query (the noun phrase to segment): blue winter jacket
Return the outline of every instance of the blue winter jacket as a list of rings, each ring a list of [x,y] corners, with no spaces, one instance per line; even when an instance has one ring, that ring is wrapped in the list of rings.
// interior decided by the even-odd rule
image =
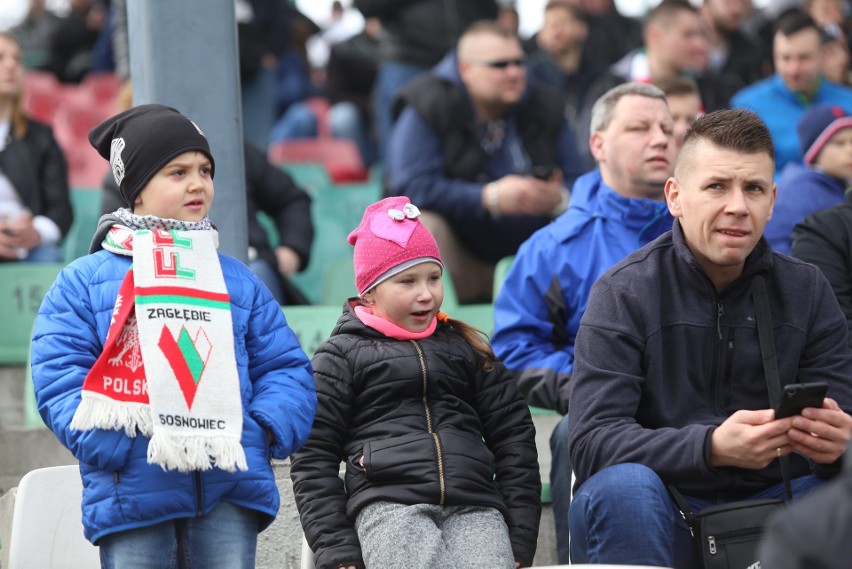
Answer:
[[[575,339],[592,284],[610,267],[627,255],[670,229],[673,221],[663,201],[625,198],[604,184],[598,169],[581,176],[575,183],[569,209],[553,223],[539,230],[522,245],[495,301],[495,332],[491,342],[495,353],[519,379],[521,390],[532,405],[555,409],[563,413],[567,410],[568,380],[573,369]]]
[[[236,360],[243,403],[242,439],[249,470],[231,473],[215,468],[204,472],[182,473],[146,463],[148,439],[140,434],[131,439],[121,431],[105,430],[77,431],[68,426],[79,404],[84,378],[102,351],[119,287],[133,259],[102,250],[75,260],[61,272],[43,300],[33,329],[32,372],[38,408],[43,420],[79,462],[83,483],[83,521],[86,538],[94,543],[107,534],[151,525],[171,519],[205,515],[221,500],[261,512],[261,530],[271,523],[279,507],[279,497],[269,457],[283,459],[299,448],[309,433],[317,404],[310,363],[267,288],[239,260],[219,254],[219,258],[231,303]],[[273,443],[267,443],[267,432],[272,435]]]
[[[781,78],[777,74],[736,92],[731,100],[731,106],[750,109],[759,115],[769,128],[775,148],[776,173],[780,172],[788,162],[801,162],[803,155],[796,129],[797,122],[810,106],[822,104],[833,104],[841,106],[848,113],[852,113],[852,88],[822,80],[816,94],[808,100],[801,94],[789,90]]]
[[[765,229],[764,235],[773,249],[787,255],[791,254],[793,227],[807,216],[817,211],[843,202],[846,184],[842,181],[805,165],[797,163],[789,163],[782,171],[777,184],[777,195],[772,216]]]

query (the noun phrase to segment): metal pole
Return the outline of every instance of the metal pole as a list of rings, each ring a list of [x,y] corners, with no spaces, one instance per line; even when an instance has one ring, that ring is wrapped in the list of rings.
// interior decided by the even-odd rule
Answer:
[[[208,139],[216,163],[215,180],[216,193],[210,216],[220,232],[220,251],[246,262],[248,255],[247,220],[240,90],[234,0],[127,0],[130,64],[134,104],[157,103],[172,106],[193,120],[202,130]]]

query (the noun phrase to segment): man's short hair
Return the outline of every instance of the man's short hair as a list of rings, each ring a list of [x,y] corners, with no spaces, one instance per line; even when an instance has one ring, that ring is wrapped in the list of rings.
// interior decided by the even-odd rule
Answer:
[[[552,10],[559,9],[570,13],[573,18],[579,20],[586,20],[586,13],[578,6],[570,0],[549,0],[545,6],[544,11],[545,13]]]
[[[598,98],[591,110],[590,132],[595,132],[605,130],[611,122],[614,108],[620,99],[625,96],[633,95],[666,101],[664,92],[660,89],[652,84],[636,82],[627,82],[619,85],[611,89]]]
[[[779,18],[774,28],[776,34],[780,34],[786,37],[790,36],[807,29],[812,29],[821,35],[821,28],[809,14],[800,10],[792,10]]]
[[[697,95],[700,99],[700,92],[696,82],[691,78],[683,76],[667,76],[654,81],[654,85],[658,87],[664,92],[667,97],[673,96],[692,95]]]
[[[485,34],[497,36],[506,39],[520,41],[518,35],[513,31],[501,25],[494,20],[480,20],[473,23],[463,32],[458,41],[457,46],[457,52],[460,54],[463,44],[467,42],[473,36]]]
[[[644,28],[647,32],[647,28],[652,25],[657,25],[665,29],[669,28],[679,14],[683,12],[689,12],[695,14],[699,13],[698,8],[694,7],[688,0],[663,0],[655,7],[649,11],[644,23]]]
[[[720,148],[743,154],[766,153],[774,162],[774,146],[770,132],[763,120],[755,113],[745,109],[738,108],[717,111],[706,114],[696,120],[687,131],[675,167],[675,178],[683,167],[683,162],[691,157],[693,148],[702,141],[706,141]]]

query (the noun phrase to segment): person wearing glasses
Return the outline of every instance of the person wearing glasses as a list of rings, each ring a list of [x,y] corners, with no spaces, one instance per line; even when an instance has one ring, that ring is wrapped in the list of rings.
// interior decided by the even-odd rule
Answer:
[[[514,254],[523,241],[566,209],[569,187],[583,171],[583,165],[559,95],[545,87],[527,81],[524,53],[517,35],[492,21],[481,21],[470,26],[460,38],[456,51],[450,54],[429,73],[407,84],[396,103],[397,119],[392,130],[385,169],[387,189],[391,195],[407,195],[423,212],[422,220],[436,238],[461,302],[490,302],[494,267],[499,258]]]

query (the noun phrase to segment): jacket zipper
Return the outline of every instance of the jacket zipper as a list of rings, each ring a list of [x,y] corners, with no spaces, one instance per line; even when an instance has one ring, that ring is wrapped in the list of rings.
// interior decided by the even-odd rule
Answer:
[[[427,392],[428,382],[428,376],[425,363],[425,359],[421,348],[417,341],[411,340],[417,352],[422,374],[422,400],[425,412],[428,433],[432,436],[436,451],[438,465],[439,487],[440,492],[439,501],[439,505],[444,505],[445,499],[445,483],[443,465],[442,451],[437,434],[433,432],[431,413],[428,402]]]
[[[734,343],[733,345],[734,330],[732,330],[727,342],[727,349],[725,353],[725,361],[723,381],[723,407],[726,408],[731,404],[732,382],[732,367]]]
[[[724,304],[722,300],[717,300],[717,318],[716,322],[717,326],[717,333],[719,341],[723,340],[722,332],[721,327],[721,319],[725,312],[724,308]]]
[[[196,496],[197,508],[196,513],[197,517],[203,517],[203,496],[201,474],[199,471],[195,471]]]
[[[719,412],[719,390],[720,376],[724,372],[720,364],[722,360],[724,351],[723,335],[721,325],[721,319],[725,312],[723,300],[716,300],[716,319],[717,339],[714,343],[712,365],[708,395],[710,408],[717,413]]]

